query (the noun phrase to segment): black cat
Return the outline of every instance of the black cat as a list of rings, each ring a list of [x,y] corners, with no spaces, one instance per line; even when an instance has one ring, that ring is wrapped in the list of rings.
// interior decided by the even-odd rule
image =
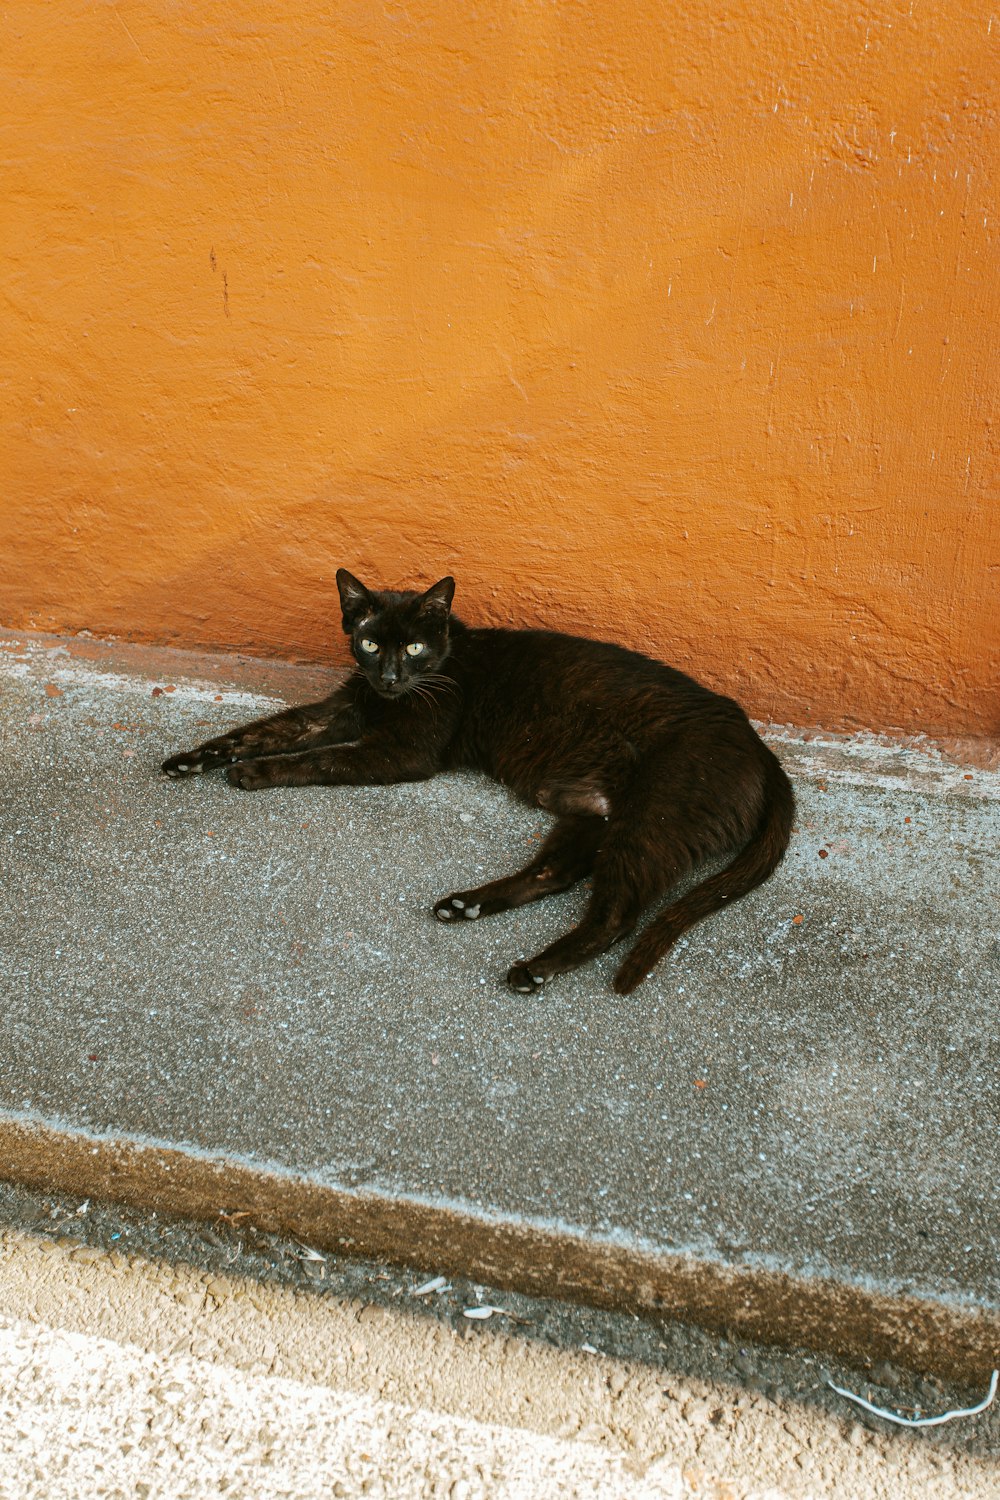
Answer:
[[[513,965],[506,978],[514,991],[532,993],[555,974],[575,969],[633,931],[643,912],[707,858],[736,855],[725,869],[696,886],[654,918],[620,965],[613,986],[621,995],[632,991],[687,928],[768,879],[788,845],[794,805],[789,779],[738,705],[670,667],[619,646],[547,631],[469,628],[450,613],[455,581],[446,577],[425,592],[371,591],[344,569],[337,574],[344,622],[357,667],[331,697],[248,725],[164,762],[166,775],[182,777],[224,766],[230,784],[245,789],[293,785],[368,785],[423,780],[443,771],[464,768],[486,772],[526,801],[554,813],[556,821],[533,861],[516,874],[446,897],[433,908],[440,921],[453,925],[520,906],[592,876],[592,893],[580,923],[533,958]]]

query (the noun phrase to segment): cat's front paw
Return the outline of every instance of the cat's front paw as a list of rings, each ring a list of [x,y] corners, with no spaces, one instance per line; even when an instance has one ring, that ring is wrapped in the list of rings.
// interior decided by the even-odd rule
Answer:
[[[199,751],[192,751],[175,754],[163,762],[161,768],[163,774],[173,779],[180,779],[198,774],[205,770],[204,760]]]
[[[507,983],[510,988],[518,993],[534,994],[541,990],[544,984],[544,980],[533,975],[525,962],[513,965],[507,975]]]
[[[225,775],[227,780],[231,786],[244,790],[254,790],[266,787],[273,784],[267,771],[263,765],[252,762],[238,762],[226,768]]]

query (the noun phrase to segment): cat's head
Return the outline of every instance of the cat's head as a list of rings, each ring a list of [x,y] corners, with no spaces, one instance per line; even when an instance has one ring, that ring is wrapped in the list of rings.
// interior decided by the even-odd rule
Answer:
[[[455,584],[451,577],[443,578],[424,593],[410,592],[371,591],[349,572],[342,568],[336,573],[342,608],[344,632],[349,636],[353,655],[374,690],[393,699],[414,690],[423,678],[439,671],[449,652],[449,619]]]

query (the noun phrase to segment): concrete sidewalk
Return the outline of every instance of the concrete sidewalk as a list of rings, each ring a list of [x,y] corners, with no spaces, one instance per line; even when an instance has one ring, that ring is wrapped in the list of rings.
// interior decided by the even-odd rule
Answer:
[[[157,773],[163,755],[290,700],[319,696],[327,682],[307,669],[0,633],[0,859],[6,896],[0,980],[5,1025],[0,1067],[0,1176],[207,1218],[224,1208],[312,1242],[531,1291],[690,1319],[718,1329],[983,1382],[1000,1351],[1000,1046],[997,1039],[1000,775],[889,742],[771,736],[797,786],[800,824],[787,860],[770,884],[700,928],[626,1001],[610,992],[615,954],[529,1000],[510,995],[502,980],[509,964],[570,923],[580,892],[452,931],[429,915],[435,897],[522,863],[547,821],[473,776],[387,789],[299,789],[240,795],[216,777],[171,784]]]

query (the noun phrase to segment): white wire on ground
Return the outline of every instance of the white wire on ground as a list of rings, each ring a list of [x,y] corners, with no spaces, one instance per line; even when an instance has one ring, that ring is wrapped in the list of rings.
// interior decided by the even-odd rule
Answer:
[[[937,1416],[922,1418],[906,1418],[874,1405],[862,1397],[836,1385],[828,1379],[827,1384],[837,1393],[873,1414],[896,1424],[909,1427],[926,1427],[938,1425],[953,1420],[978,1414],[985,1410],[993,1401],[996,1395],[1000,1371],[993,1370],[987,1396],[978,1404],[969,1408],[952,1410]]]

